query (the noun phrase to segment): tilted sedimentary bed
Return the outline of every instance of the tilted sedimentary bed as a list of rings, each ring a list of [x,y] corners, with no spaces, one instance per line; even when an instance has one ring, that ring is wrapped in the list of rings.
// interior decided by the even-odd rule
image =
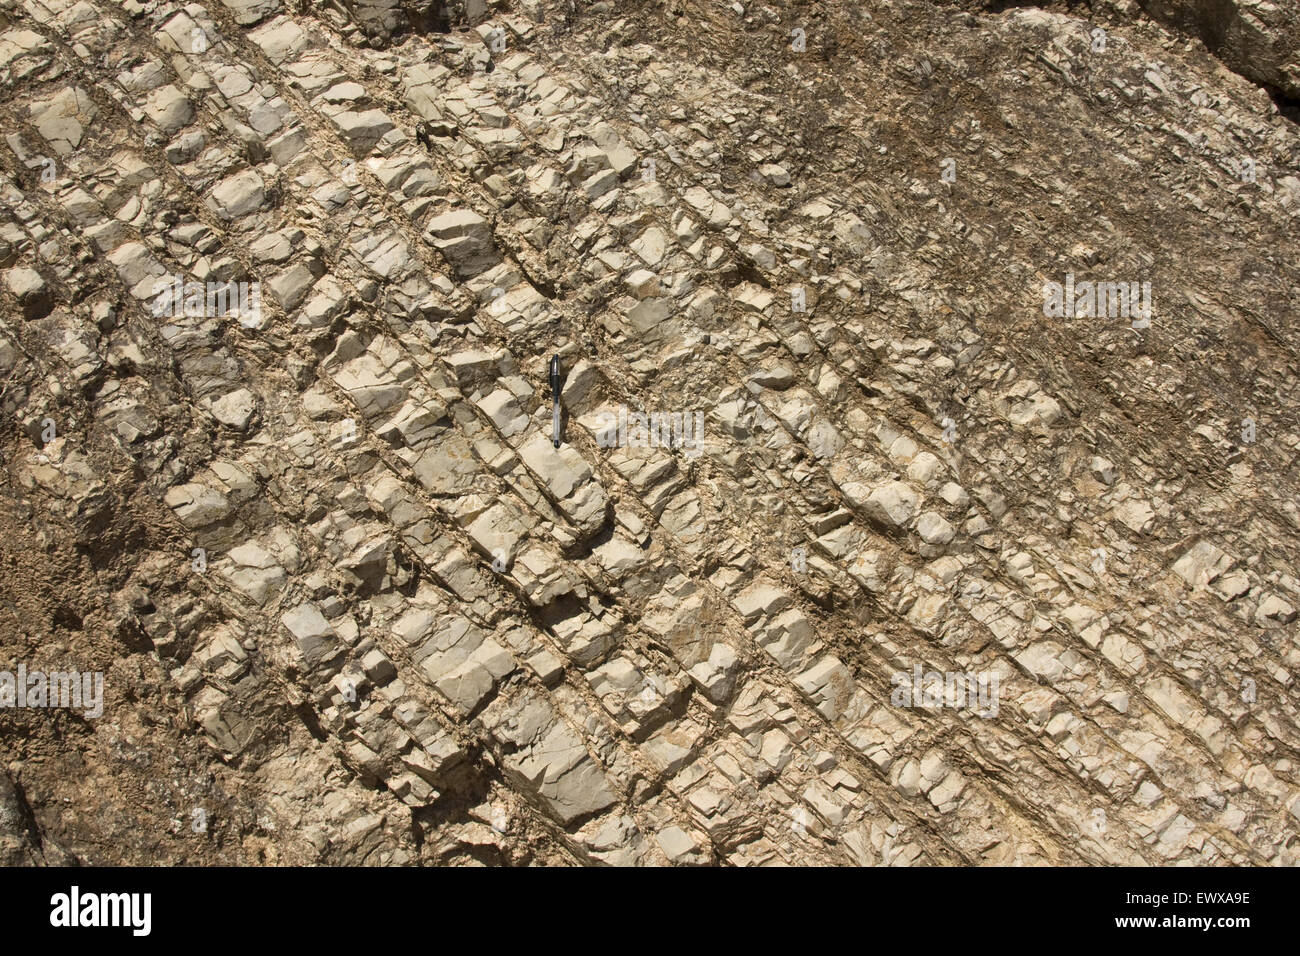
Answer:
[[[1154,22],[1124,1],[1078,14],[922,2],[286,3],[281,0],[7,0],[0,10],[0,670],[102,674],[102,713],[35,699],[0,675],[0,852],[7,863],[1292,864],[1300,863],[1300,733],[1297,724],[1300,397],[1297,380],[1300,145],[1286,3],[1212,54],[1169,3]],[[554,446],[549,363],[562,367],[562,441]]]

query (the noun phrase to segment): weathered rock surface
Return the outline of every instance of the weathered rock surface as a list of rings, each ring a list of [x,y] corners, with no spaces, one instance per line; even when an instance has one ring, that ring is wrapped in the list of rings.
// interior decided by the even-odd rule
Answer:
[[[925,3],[481,3],[45,0],[0,5],[0,510],[2,662],[102,673],[103,714],[68,721],[52,709],[0,706],[0,861],[8,863],[1294,865],[1300,862],[1297,426],[1300,135],[1286,98],[1296,95],[1295,4],[1168,3],[1099,5],[1096,23],[1067,11]],[[551,356],[563,364],[560,447],[552,442]]]

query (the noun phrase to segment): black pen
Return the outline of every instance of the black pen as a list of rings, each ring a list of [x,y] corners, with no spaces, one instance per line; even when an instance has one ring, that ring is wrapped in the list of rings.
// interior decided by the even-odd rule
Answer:
[[[550,385],[553,396],[553,446],[558,449],[561,443],[561,415],[560,392],[561,382],[560,361],[558,353],[551,358],[549,373]]]

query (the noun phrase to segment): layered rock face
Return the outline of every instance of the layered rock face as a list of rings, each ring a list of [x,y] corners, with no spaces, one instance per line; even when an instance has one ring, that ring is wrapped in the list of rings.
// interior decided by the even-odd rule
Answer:
[[[1172,25],[1201,40],[1235,72],[1273,88],[1292,100],[1300,99],[1300,5],[1291,0],[1275,3],[1268,0],[1147,0],[1141,7],[1160,22]]]
[[[1300,135],[1269,95],[1192,37],[1127,10],[962,9],[923,2],[521,2],[288,4],[280,0],[10,0],[0,8],[0,670],[102,674],[102,714],[0,680],[0,856],[12,862],[730,865],[1277,864],[1299,863],[1297,373]],[[1286,45],[1264,4],[1246,19],[1272,50]],[[562,366],[560,443],[552,442],[551,356]]]

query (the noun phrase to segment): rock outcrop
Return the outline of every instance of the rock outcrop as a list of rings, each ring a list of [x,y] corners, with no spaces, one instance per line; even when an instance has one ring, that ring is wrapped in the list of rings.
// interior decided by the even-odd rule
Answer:
[[[1070,12],[937,4],[675,0],[665,3],[9,0],[0,13],[0,670],[101,676],[102,701],[0,692],[0,853],[6,862],[726,865],[1295,864],[1300,861],[1298,424],[1300,131],[1267,94],[1296,95],[1294,5],[1183,4],[1107,10],[1104,25]],[[547,368],[557,354],[563,370],[558,448]]]

